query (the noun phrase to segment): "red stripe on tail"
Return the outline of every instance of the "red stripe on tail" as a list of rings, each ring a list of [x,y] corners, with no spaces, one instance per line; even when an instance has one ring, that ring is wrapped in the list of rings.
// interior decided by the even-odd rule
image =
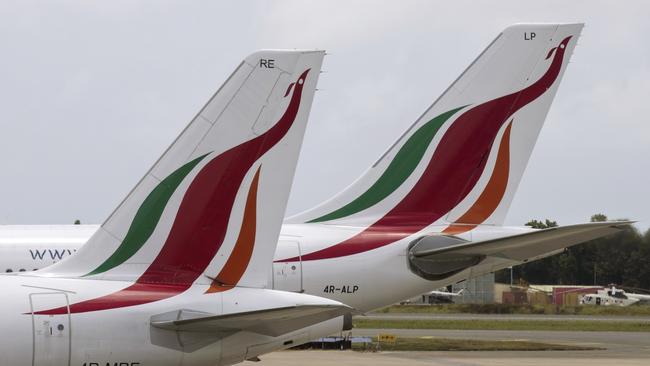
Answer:
[[[167,240],[156,258],[147,269],[133,285],[115,293],[98,298],[71,305],[70,312],[77,313],[110,309],[143,304],[171,297],[187,290],[205,270],[223,243],[235,198],[245,176],[255,162],[282,139],[290,129],[298,113],[304,84],[308,73],[309,68],[298,79],[293,90],[293,94],[285,112],[278,122],[269,130],[263,134],[231,149],[214,158],[205,165],[193,180],[184,196]],[[36,313],[40,314],[68,313],[64,307]],[[159,291],[162,284],[165,291]]]
[[[360,233],[338,244],[301,256],[302,261],[335,258],[355,254],[382,247],[422,230],[449,212],[464,199],[474,187],[484,169],[489,152],[498,132],[506,121],[516,112],[542,95],[552,86],[560,73],[567,44],[572,37],[567,37],[557,47],[550,65],[544,75],[534,83],[520,91],[484,103],[470,109],[458,117],[449,128],[439,143],[423,174],[406,197],[384,216]],[[298,261],[297,257],[279,260],[282,261]]]

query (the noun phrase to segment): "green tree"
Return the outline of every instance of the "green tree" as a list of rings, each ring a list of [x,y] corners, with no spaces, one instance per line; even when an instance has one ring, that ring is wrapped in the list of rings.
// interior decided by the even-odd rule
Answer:
[[[543,229],[553,227],[557,227],[558,225],[556,221],[552,221],[548,219],[547,218],[544,222],[536,220],[532,220],[526,223],[525,225],[537,229]]]
[[[603,214],[599,213],[591,216],[590,221],[591,222],[603,222],[607,221],[607,216]]]
[[[513,273],[516,281],[523,280],[530,283],[545,284],[595,284],[605,286],[612,283],[622,286],[650,289],[650,229],[643,236],[634,226],[628,226],[618,233],[568,248],[564,253],[514,267]],[[547,219],[544,221],[532,220],[525,224],[534,228],[541,229],[558,226],[556,222]],[[510,282],[510,269],[496,272],[497,281],[506,283]],[[603,222],[608,220],[606,215],[599,213],[591,217],[591,222]]]

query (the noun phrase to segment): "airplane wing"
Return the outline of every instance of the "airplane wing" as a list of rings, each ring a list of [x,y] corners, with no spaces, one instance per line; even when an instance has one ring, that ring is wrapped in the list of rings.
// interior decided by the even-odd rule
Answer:
[[[246,331],[275,337],[340,316],[351,313],[352,309],[346,306],[330,305],[298,305],[292,306],[221,315],[216,315],[188,310],[181,310],[163,314],[152,317],[151,322],[152,326],[160,329],[185,332],[195,332],[219,334],[230,334],[240,331]]]
[[[436,291],[432,291],[427,293],[428,295],[443,296],[456,297],[462,295],[465,289],[462,289],[457,292]]]
[[[520,262],[536,259],[550,255],[571,246],[618,232],[633,222],[629,221],[616,221],[614,222],[599,222],[564,226],[538,230],[508,237],[476,242],[469,242],[446,236],[425,236],[416,241],[409,250],[409,258],[413,270],[426,272],[427,278],[444,278],[480,263],[488,257],[495,257]]]
[[[183,309],[152,316],[150,320],[151,329],[150,334],[152,343],[159,346],[178,350],[183,352],[190,353],[229,336],[242,331],[246,331],[274,337],[286,334],[328,320],[353,313],[355,310],[342,304],[311,304],[307,305],[296,305],[259,310],[219,315],[198,311]],[[351,322],[351,317],[343,320]]]

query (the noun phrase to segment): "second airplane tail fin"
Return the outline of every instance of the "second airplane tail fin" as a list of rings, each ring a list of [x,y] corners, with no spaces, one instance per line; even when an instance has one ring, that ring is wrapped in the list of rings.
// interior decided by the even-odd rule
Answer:
[[[288,219],[288,223],[315,223],[353,225],[372,228],[409,226],[416,231],[432,224],[447,225],[446,232],[455,233],[466,231],[480,224],[502,224],[581,30],[583,24],[521,24],[506,28],[466,70],[362,177],[332,199],[312,209]]]

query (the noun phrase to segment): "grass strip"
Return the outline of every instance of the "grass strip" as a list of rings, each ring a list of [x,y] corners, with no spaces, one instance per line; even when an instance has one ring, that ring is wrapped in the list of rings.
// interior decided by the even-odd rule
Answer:
[[[449,319],[433,319],[411,320],[406,319],[392,320],[355,318],[353,322],[354,328],[379,329],[444,329],[467,330],[519,330],[532,331],[536,330],[543,331],[609,331],[632,332],[650,332],[650,322],[628,322],[575,320],[548,320],[544,321],[532,320],[517,320],[517,319],[502,321],[488,320],[479,320],[471,319],[465,320]]]
[[[602,348],[555,344],[551,344],[526,341],[504,340],[483,340],[461,339],[433,338],[398,338],[395,343],[380,343],[377,348],[377,339],[373,337],[373,343],[365,347],[360,344],[353,344],[352,349],[356,351],[374,351],[378,349],[382,351],[565,351],[588,350],[602,350]]]
[[[375,311],[377,313],[428,313],[441,314],[460,313],[483,314],[524,314],[528,315],[533,314],[560,315],[596,315],[619,316],[646,316],[650,315],[650,305],[637,305],[625,307],[611,306],[568,306],[546,305],[522,305],[500,304],[445,304],[425,305],[421,304],[419,305],[394,305]]]

